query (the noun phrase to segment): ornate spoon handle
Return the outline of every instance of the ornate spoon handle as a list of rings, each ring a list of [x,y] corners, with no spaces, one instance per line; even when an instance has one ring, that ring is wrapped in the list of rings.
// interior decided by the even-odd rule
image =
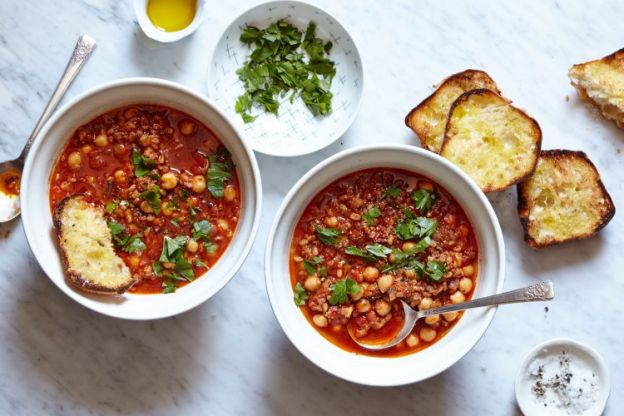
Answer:
[[[86,61],[90,56],[96,47],[96,43],[94,39],[87,35],[82,35],[78,40],[70,59],[50,99],[41,116],[37,122],[18,160],[23,163],[32,143],[42,127],[47,121],[63,97],[67,89]]]
[[[419,318],[426,316],[481,307],[512,303],[549,300],[554,298],[554,288],[551,281],[546,281],[523,288],[510,291],[465,302],[417,312]]]

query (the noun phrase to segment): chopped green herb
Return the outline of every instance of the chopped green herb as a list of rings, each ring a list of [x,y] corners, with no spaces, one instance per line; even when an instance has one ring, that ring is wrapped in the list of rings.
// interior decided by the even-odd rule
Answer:
[[[207,172],[208,190],[215,198],[222,198],[224,194],[224,187],[225,181],[231,179],[231,169],[232,167],[230,153],[223,147],[221,147],[216,154],[209,156],[210,164]]]
[[[303,267],[309,275],[314,275],[317,271],[317,266],[323,261],[323,257],[321,256],[314,256],[311,260],[305,259],[302,262]]]
[[[217,251],[219,246],[211,242],[205,242],[204,244],[204,248],[207,253],[211,254]]]
[[[389,186],[384,192],[382,195],[382,199],[383,198],[387,196],[391,196],[393,198],[397,198],[400,194],[401,189],[395,186]]]
[[[415,218],[407,218],[398,222],[395,231],[401,240],[408,240],[432,235],[437,230],[437,222],[435,219],[431,219],[424,217],[419,217]]]
[[[362,258],[364,260],[367,262],[372,263],[376,261],[377,260],[376,256],[370,254],[366,251],[361,249],[354,246],[350,246],[344,249],[346,254]]]
[[[137,178],[141,178],[150,172],[156,166],[156,162],[152,159],[148,157],[142,155],[134,148],[131,155],[131,160],[134,167],[134,173]]]
[[[124,226],[116,221],[108,221],[107,226],[111,232],[114,246],[128,253],[133,253],[136,251],[142,251],[147,248],[140,238],[142,237],[142,233],[138,233],[132,236],[129,236]]]
[[[176,287],[175,285],[175,281],[172,279],[165,279],[162,284],[163,288],[163,294],[167,294],[175,292]]]
[[[110,214],[112,214],[119,204],[119,202],[117,201],[110,201],[106,206],[106,211]]]
[[[414,192],[411,197],[415,204],[416,209],[423,214],[427,212],[432,206],[436,198],[435,194],[431,191],[421,188]]]
[[[307,293],[301,284],[301,283],[297,282],[295,286],[295,288],[294,301],[297,306],[303,306],[305,303],[308,297]]]
[[[174,218],[171,220],[171,224],[174,225],[174,226],[179,228],[180,226],[180,225],[176,218]]]
[[[342,304],[348,301],[348,295],[355,295],[359,293],[362,289],[354,280],[350,278],[340,280],[336,281],[333,285],[330,286],[331,294],[329,302],[332,305]]]
[[[155,274],[165,278],[163,285],[163,293],[171,293],[176,290],[174,281],[192,281],[195,277],[194,272],[190,263],[183,255],[186,244],[189,239],[187,236],[179,236],[172,238],[166,235],[163,240],[163,246],[161,254],[157,262],[154,262],[152,266]],[[162,263],[173,263],[173,268],[165,268]]]
[[[389,248],[380,244],[376,243],[377,244],[373,244],[365,246],[365,249],[370,253],[376,257],[380,258],[384,258],[393,251]]]
[[[280,114],[278,98],[288,95],[291,103],[298,94],[311,112],[315,115],[324,115],[331,112],[332,94],[330,90],[332,80],[336,72],[334,63],[327,58],[332,46],[331,42],[323,42],[315,36],[316,26],[312,21],[304,34],[290,23],[281,20],[262,30],[248,25],[241,33],[240,40],[253,50],[243,66],[237,70],[238,77],[243,82],[245,91],[235,102],[235,111],[240,114],[245,124],[254,121],[256,117],[250,114],[254,106],[276,115]]]
[[[212,233],[213,227],[209,221],[205,220],[203,220],[194,223],[192,227],[193,229],[192,233],[193,239],[197,241],[201,240],[205,241],[210,242],[210,234]]]
[[[327,277],[328,273],[328,271],[327,267],[323,266],[318,269],[319,276],[323,277]]]
[[[431,280],[435,281],[439,281],[446,273],[446,266],[444,262],[440,261],[427,261],[427,267],[424,272]]]
[[[363,216],[364,221],[369,225],[371,225],[375,222],[377,218],[381,216],[381,210],[377,207],[373,207],[364,213]]]
[[[204,268],[208,267],[207,264],[202,261],[198,259],[196,260],[195,260],[194,264],[196,267],[200,267]]]
[[[179,196],[182,201],[186,202],[189,196],[188,190],[187,190],[183,188],[179,190]]]
[[[157,215],[161,212],[161,204],[162,204],[161,200],[160,189],[158,185],[153,185],[151,188],[145,191],[140,194],[141,199],[147,201],[153,212]]]
[[[336,228],[327,228],[317,227],[316,232],[317,236],[322,243],[326,245],[335,245],[337,241],[337,237],[341,236],[341,231]]]

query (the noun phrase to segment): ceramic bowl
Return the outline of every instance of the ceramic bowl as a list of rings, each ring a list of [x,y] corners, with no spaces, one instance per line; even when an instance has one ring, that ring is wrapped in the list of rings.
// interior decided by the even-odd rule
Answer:
[[[148,0],[133,0],[134,11],[139,25],[146,36],[156,41],[163,43],[168,43],[180,40],[190,35],[196,31],[206,17],[206,0],[197,0],[196,13],[192,22],[185,28],[181,30],[172,32],[163,31],[155,26],[150,19],[147,13],[147,6]]]
[[[243,142],[235,129],[210,101],[178,84],[153,78],[133,78],[111,82],[91,90],[74,99],[52,117],[36,138],[25,162],[21,186],[22,221],[28,242],[39,264],[52,281],[60,290],[79,303],[95,311],[114,317],[140,320],[161,318],[181,313],[202,303],[218,292],[237,272],[251,248],[259,223],[262,191],[258,167],[252,150]],[[54,232],[48,196],[51,171],[65,144],[77,127],[112,109],[135,103],[157,104],[171,107],[189,114],[206,125],[217,135],[232,154],[241,186],[241,215],[237,229],[227,249],[217,263],[202,277],[170,294],[125,294],[119,297],[90,295],[76,290],[66,282],[58,246],[58,240]]]
[[[220,38],[215,49],[209,71],[209,94],[231,119],[242,135],[244,140],[257,151],[274,156],[293,156],[311,153],[330,144],[343,135],[354,120],[359,109],[363,90],[363,73],[361,59],[353,38],[340,22],[333,16],[317,7],[298,1],[274,1],[256,6],[244,13],[233,21]],[[279,116],[262,112],[254,122],[245,124],[233,108],[237,99],[244,91],[243,84],[238,78],[236,72],[243,64],[250,51],[239,39],[242,28],[248,25],[264,28],[283,18],[303,31],[311,20],[317,24],[316,35],[325,41],[331,41],[333,45],[329,58],[336,63],[336,75],[331,86],[333,111],[325,116],[314,117],[299,98],[291,104],[288,95],[280,99]]]
[[[532,348],[522,361],[515,382],[515,394],[518,405],[525,415],[558,415],[573,414],[591,416],[601,415],[605,408],[610,391],[610,377],[607,365],[598,352],[589,346],[574,340],[566,338],[556,338],[544,342]],[[552,406],[546,407],[534,399],[534,395],[531,391],[534,380],[528,377],[529,367],[535,358],[558,355],[562,350],[573,359],[581,362],[596,375],[598,388],[595,402],[583,412],[568,413],[563,409],[558,409]]]
[[[275,315],[284,332],[299,351],[319,367],[336,376],[357,383],[375,386],[393,386],[417,382],[433,376],[448,368],[468,353],[484,333],[495,315],[496,307],[469,310],[447,335],[428,348],[410,355],[390,358],[373,357],[347,352],[328,341],[312,327],[293,301],[293,292],[289,275],[289,249],[295,226],[305,208],[315,195],[330,183],[350,173],[373,167],[386,167],[404,169],[427,176],[447,190],[463,208],[474,229],[479,250],[478,263],[479,274],[473,297],[480,297],[499,293],[503,287],[505,258],[504,245],[501,230],[495,214],[486,197],[472,180],[454,165],[432,152],[406,145],[375,145],[344,151],[320,163],[299,180],[286,196],[275,218],[267,244],[265,264],[265,276],[268,295]]]

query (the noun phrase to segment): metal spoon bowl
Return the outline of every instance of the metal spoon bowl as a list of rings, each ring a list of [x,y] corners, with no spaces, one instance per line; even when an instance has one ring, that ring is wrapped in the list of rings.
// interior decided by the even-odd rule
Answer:
[[[552,281],[546,281],[519,289],[481,298],[475,299],[457,304],[453,304],[427,310],[417,311],[411,308],[407,302],[401,300],[404,313],[404,320],[403,325],[399,331],[390,339],[382,343],[368,343],[363,339],[358,339],[354,334],[350,326],[348,326],[348,332],[352,339],[359,345],[364,348],[371,350],[381,350],[390,348],[402,342],[412,331],[415,325],[418,320],[427,316],[482,307],[499,305],[511,303],[517,303],[539,301],[546,301],[554,298],[554,287]]]
[[[70,85],[86,61],[90,56],[95,48],[96,44],[95,40],[87,35],[82,35],[78,40],[70,59],[55,89],[42,114],[36,124],[19,157],[15,160],[5,161],[0,163],[0,179],[13,170],[21,177],[25,159],[36,136],[55,110]],[[21,212],[18,192],[6,192],[0,186],[0,223],[5,223],[17,217]]]

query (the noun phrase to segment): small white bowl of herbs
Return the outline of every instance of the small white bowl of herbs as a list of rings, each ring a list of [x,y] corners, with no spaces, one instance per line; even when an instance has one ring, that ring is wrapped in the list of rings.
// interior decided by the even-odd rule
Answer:
[[[363,74],[360,56],[354,41],[347,31],[333,16],[314,6],[297,1],[275,1],[256,6],[244,13],[231,23],[217,43],[209,71],[209,94],[226,113],[236,126],[244,139],[256,151],[277,156],[293,156],[311,153],[328,145],[343,135],[354,120],[360,106],[363,86]]]

